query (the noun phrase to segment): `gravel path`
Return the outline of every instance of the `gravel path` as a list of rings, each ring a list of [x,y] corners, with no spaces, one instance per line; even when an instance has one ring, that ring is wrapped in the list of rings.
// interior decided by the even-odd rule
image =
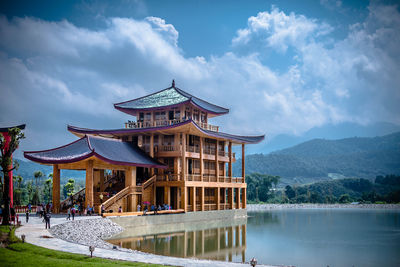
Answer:
[[[111,237],[114,235],[123,231],[122,227],[108,219],[96,218],[97,219],[86,220],[82,220],[70,221],[66,223],[53,226],[50,231],[54,236],[60,239],[84,245],[90,246],[94,246],[100,248],[111,249],[113,245],[103,240]]]
[[[351,209],[361,209],[359,208],[366,209],[396,209],[396,210],[400,209],[400,204],[247,204],[247,211],[257,211],[268,210],[291,209],[314,209],[331,208],[338,209],[336,208]]]

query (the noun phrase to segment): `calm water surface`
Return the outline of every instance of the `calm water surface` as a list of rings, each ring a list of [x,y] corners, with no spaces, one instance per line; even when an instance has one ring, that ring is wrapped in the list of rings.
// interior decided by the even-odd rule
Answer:
[[[209,228],[204,224],[191,231],[185,231],[127,238],[116,240],[110,240],[110,242],[128,248],[156,254],[179,257],[191,257],[239,262],[248,261],[253,257],[257,258],[259,263],[278,265],[313,266],[356,266],[400,266],[400,211],[353,209],[299,209],[295,210],[281,210],[257,212],[249,212],[247,222],[233,220],[222,226]]]

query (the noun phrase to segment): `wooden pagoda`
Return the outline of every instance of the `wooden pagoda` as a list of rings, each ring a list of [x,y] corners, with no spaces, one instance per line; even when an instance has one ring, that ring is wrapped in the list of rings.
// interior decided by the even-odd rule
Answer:
[[[186,212],[193,211],[221,210],[246,208],[245,155],[245,145],[257,143],[263,140],[265,136],[240,136],[220,132],[219,127],[209,123],[210,118],[227,114],[229,110],[200,99],[176,87],[173,80],[171,87],[143,97],[115,104],[116,109],[133,116],[132,121],[125,122],[124,129],[98,130],[68,126],[68,130],[80,138],[76,142],[56,149],[41,151],[25,152],[25,157],[34,161],[54,166],[53,180],[53,202],[58,212],[60,208],[60,200],[59,169],[75,169],[86,170],[86,188],[82,192],[85,196],[85,204],[100,206],[101,201],[106,210],[116,211],[121,206],[124,211],[136,211],[138,206],[144,207],[143,203],[149,203],[157,206],[166,204],[174,209],[181,209]],[[232,165],[237,159],[231,148],[235,145],[241,145],[242,172],[240,177],[233,177]],[[110,196],[102,201],[99,195]]]

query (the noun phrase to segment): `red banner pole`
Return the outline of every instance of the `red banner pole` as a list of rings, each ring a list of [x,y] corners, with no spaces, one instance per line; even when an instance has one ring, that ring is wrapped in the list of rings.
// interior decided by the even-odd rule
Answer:
[[[10,204],[10,208],[14,207],[13,206],[13,174],[10,170],[8,179],[9,185],[9,192]],[[5,150],[6,152],[9,148],[9,144],[11,140],[11,136],[7,133],[9,132],[4,132],[2,133],[5,139]],[[12,160],[12,154],[11,156],[11,166],[10,164],[9,168],[12,169],[13,165]],[[6,182],[6,178],[5,181],[3,182]]]

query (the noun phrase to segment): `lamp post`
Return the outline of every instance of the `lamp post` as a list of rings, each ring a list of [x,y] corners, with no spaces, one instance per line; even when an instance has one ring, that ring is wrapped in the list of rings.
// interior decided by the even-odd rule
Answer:
[[[23,234],[21,235],[22,243],[26,242],[25,241],[25,236],[26,238],[25,234]]]
[[[257,260],[253,257],[250,262],[250,265],[253,267],[255,267],[257,263]]]

